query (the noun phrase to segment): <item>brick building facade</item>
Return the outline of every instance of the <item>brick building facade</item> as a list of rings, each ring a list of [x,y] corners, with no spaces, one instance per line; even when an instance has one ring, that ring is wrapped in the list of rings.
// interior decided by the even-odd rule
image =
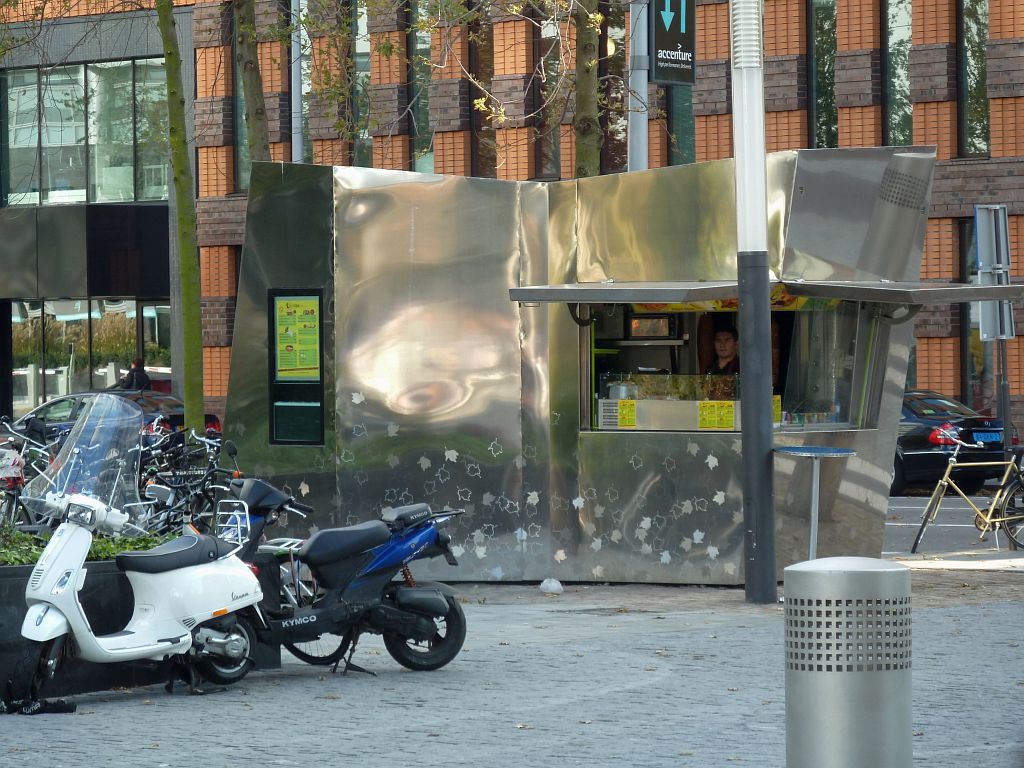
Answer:
[[[1024,12],[1015,0],[766,0],[764,20],[766,148],[771,151],[820,146],[856,147],[895,144],[936,145],[938,160],[921,272],[922,280],[959,281],[969,278],[970,224],[975,203],[1008,204],[1015,278],[1024,277],[1024,127]],[[572,97],[556,118],[539,116],[537,70],[547,53],[546,34],[566,41],[558,67],[567,74],[575,67],[572,28],[545,29],[534,20],[495,9],[481,27],[440,26],[429,35],[429,82],[421,82],[405,53],[425,51],[427,35],[410,27],[417,8],[366,6],[359,0],[366,58],[367,129],[361,138],[337,130],[338,103],[317,96],[317,83],[339,65],[328,41],[313,33],[307,41],[311,83],[304,126],[305,157],[316,164],[353,164],[359,140],[374,167],[513,179],[573,177]],[[230,4],[196,2],[191,8],[191,37],[195,69],[195,134],[199,238],[203,300],[205,391],[208,407],[223,414],[246,201]],[[675,162],[715,160],[732,156],[732,115],[728,2],[697,0],[697,84],[692,89],[649,87],[649,163],[652,168]],[[987,352],[980,348],[966,306],[931,308],[918,314],[911,383],[961,397],[983,408],[990,404],[989,383],[973,381]],[[274,160],[292,158],[292,119],[289,88],[290,53],[287,40],[269,40],[258,45]],[[984,146],[965,146],[972,114],[967,109],[970,62],[981,69],[982,100],[988,127]],[[487,127],[473,103],[479,95],[467,74],[473,72],[505,104],[505,122]],[[1008,343],[1013,404],[1024,410],[1021,346],[1016,338]],[[958,37],[981,13],[986,31],[973,60]],[[257,3],[258,26],[263,30],[287,21],[279,3]],[[819,42],[824,29],[830,37],[828,98],[822,101]],[[898,137],[892,128],[897,111],[894,83],[903,85],[908,132]],[[79,3],[85,15],[117,12],[110,2]],[[630,35],[628,10],[618,6],[626,44]],[[355,9],[339,4],[337,18],[355,20]],[[894,35],[906,21],[906,45],[900,49]],[[624,170],[612,160],[605,171]],[[413,106],[429,104],[420,114]]]

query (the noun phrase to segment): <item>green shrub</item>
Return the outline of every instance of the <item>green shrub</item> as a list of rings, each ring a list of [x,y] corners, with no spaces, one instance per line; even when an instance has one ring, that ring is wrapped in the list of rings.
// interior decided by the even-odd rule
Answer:
[[[25,532],[13,526],[0,526],[0,565],[32,565],[36,563],[46,544],[46,537]],[[94,537],[87,559],[91,561],[113,560],[116,554],[126,551],[145,551],[177,537],[176,533],[162,536],[110,537]]]

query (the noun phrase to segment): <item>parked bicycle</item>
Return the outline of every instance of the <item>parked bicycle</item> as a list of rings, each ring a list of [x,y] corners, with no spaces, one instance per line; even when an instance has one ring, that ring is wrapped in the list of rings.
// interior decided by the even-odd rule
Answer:
[[[911,548],[911,553],[916,553],[928,526],[935,521],[947,489],[951,489],[963,499],[974,512],[974,523],[982,538],[991,530],[997,537],[1000,529],[1006,534],[1011,549],[1024,548],[1024,473],[1020,465],[1020,453],[1004,461],[992,462],[962,462],[957,459],[961,448],[981,447],[981,443],[973,444],[961,440],[958,434],[949,430],[942,430],[942,434],[956,444],[948,460],[946,470],[936,485],[922,515],[922,521]],[[1001,466],[1005,468],[1000,483],[987,508],[981,508],[965,493],[951,476],[956,467],[990,467]]]

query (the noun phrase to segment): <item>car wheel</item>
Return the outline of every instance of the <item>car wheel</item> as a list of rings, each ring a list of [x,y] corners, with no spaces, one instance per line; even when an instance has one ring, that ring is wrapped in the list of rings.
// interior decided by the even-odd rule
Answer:
[[[893,476],[890,489],[890,496],[898,496],[904,494],[906,486],[905,475],[902,460],[896,458],[894,466]]]

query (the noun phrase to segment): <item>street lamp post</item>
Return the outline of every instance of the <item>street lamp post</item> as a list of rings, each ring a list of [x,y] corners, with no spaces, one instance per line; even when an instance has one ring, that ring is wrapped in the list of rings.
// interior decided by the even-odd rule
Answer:
[[[741,431],[743,458],[743,505],[745,536],[745,594],[748,602],[767,604],[777,602],[774,535],[770,304],[768,258],[762,48],[762,9],[760,0],[731,0],[732,79],[734,152],[736,173],[737,259],[739,305],[738,320],[742,366]]]

